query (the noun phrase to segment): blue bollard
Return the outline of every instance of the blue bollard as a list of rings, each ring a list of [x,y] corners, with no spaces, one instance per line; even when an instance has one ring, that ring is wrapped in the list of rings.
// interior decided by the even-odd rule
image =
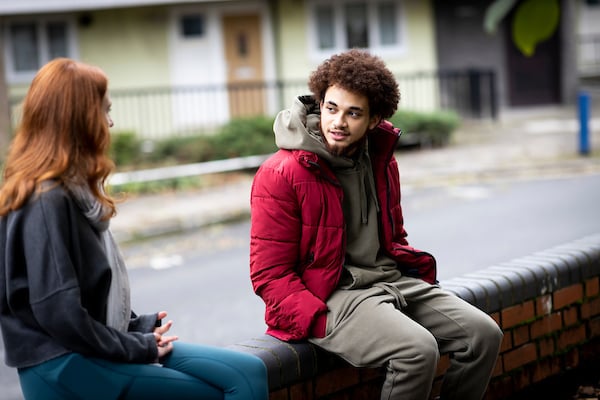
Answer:
[[[580,133],[579,136],[579,153],[582,155],[589,155],[589,118],[590,98],[588,93],[584,92],[580,92],[578,98],[579,120]]]

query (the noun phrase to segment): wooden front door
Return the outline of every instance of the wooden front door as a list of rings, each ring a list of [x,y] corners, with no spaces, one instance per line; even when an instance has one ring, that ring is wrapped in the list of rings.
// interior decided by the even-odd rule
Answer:
[[[259,115],[263,115],[265,111],[265,100],[266,92],[264,84],[263,67],[263,58],[261,42],[260,16],[253,14],[244,15],[223,16],[223,24],[227,75],[230,112],[231,117],[243,117]]]

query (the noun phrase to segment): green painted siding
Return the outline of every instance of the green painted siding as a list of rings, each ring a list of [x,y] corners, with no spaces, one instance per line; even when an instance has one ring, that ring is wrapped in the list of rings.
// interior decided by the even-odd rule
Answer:
[[[101,67],[109,76],[111,89],[124,88],[128,89],[169,85],[168,18],[167,8],[152,7],[131,9],[99,11],[91,14],[91,21],[89,26],[80,26],[78,34],[79,44],[79,60]]]
[[[280,79],[284,80],[301,80],[306,79],[309,72],[314,66],[308,59],[309,50],[307,40],[307,14],[304,2],[293,0],[283,0],[279,2],[279,14],[275,17],[279,18],[280,34],[279,41],[280,47],[279,51],[280,57],[278,61],[280,63],[279,70],[281,74]]]
[[[407,73],[421,71],[434,71],[437,67],[433,10],[432,1],[414,0],[404,0],[400,2],[404,16],[401,23],[406,24],[403,28],[405,51],[399,55],[387,54],[382,56],[390,68],[396,73]],[[307,18],[306,2],[302,2],[295,0],[283,0],[278,3],[278,9],[275,16],[278,20],[277,24],[280,28],[278,57],[280,79],[286,80],[295,79],[306,79],[309,73],[321,60],[311,60],[307,29],[309,29]]]
[[[404,15],[402,22],[406,24],[403,32],[406,36],[405,41],[406,50],[405,53],[396,57],[387,57],[386,61],[391,69],[396,73],[406,73],[428,71],[433,71],[437,69],[437,65],[434,19],[433,10],[431,1],[414,0],[404,0],[402,3],[402,8]]]

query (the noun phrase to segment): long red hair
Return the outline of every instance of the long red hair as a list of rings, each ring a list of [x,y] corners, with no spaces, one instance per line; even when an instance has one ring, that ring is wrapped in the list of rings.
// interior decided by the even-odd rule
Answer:
[[[103,101],[108,89],[108,80],[103,71],[96,67],[64,58],[58,58],[48,63],[39,70],[32,82],[22,105],[22,120],[9,149],[4,168],[4,181],[0,191],[0,217],[22,207],[34,191],[38,190],[42,181],[52,179],[64,185],[86,182],[93,194],[107,211],[103,218],[108,219],[116,214],[115,200],[105,192],[105,181],[115,166],[107,154],[110,144],[110,135],[106,112],[103,108]]]

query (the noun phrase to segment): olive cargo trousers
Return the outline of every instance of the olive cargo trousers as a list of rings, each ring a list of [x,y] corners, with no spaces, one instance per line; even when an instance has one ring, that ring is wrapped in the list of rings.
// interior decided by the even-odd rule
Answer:
[[[403,277],[393,283],[378,283],[367,289],[336,290],[327,301],[328,308],[326,337],[322,338],[311,338],[310,342],[338,355],[356,367],[372,367],[387,366],[387,371],[380,399],[425,400],[429,397],[440,354],[450,353],[450,366],[445,375],[441,391],[441,399],[479,400],[483,397],[496,361],[503,335],[501,330],[490,316],[454,295],[444,291],[439,287],[411,277]]]

